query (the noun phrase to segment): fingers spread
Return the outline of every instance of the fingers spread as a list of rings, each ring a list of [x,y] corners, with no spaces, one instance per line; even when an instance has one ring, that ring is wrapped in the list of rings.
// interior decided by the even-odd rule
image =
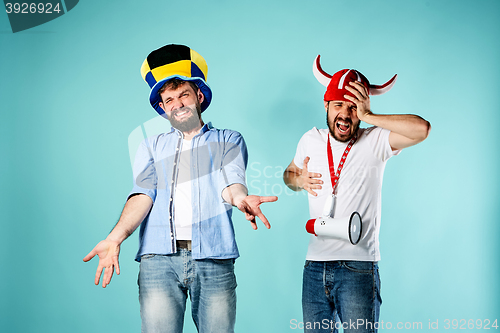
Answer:
[[[320,179],[310,178],[309,183],[312,184],[321,184],[324,182]]]
[[[307,188],[308,189],[305,188],[308,193],[314,196],[317,196],[317,193],[312,190],[313,189]]]
[[[278,197],[276,196],[262,196],[261,198],[260,196],[260,201],[263,202],[274,202],[278,200]]]
[[[96,254],[96,252],[94,248],[90,253],[86,255],[83,259],[84,262],[87,262],[93,258]]]
[[[270,224],[265,216],[261,213],[259,214],[258,215],[258,216],[264,224],[268,230],[269,229],[271,228]]]
[[[100,278],[102,273],[103,268],[102,266],[98,266],[95,277],[95,285],[98,285],[99,283]]]
[[[118,275],[120,274],[120,270],[119,266],[118,257],[114,257],[113,259],[113,263],[116,268],[116,274]]]
[[[257,230],[257,225],[255,219],[254,219],[250,221],[251,223],[252,228],[255,230]]]
[[[114,271],[114,267],[113,265],[109,267],[106,267],[104,276],[103,277],[103,282],[102,287],[105,288],[110,282]]]
[[[303,168],[304,172],[307,172],[307,165],[310,159],[310,157],[306,157],[304,160]]]

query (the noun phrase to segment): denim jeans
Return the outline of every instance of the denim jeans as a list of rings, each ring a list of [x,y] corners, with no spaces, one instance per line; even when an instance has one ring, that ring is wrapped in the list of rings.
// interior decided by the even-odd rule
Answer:
[[[234,332],[236,309],[236,279],[234,273],[233,259],[212,259],[194,260],[191,256],[191,252],[186,249],[178,249],[177,253],[170,255],[143,255],[141,258],[138,282],[139,286],[139,298],[141,307],[142,333],[156,333],[160,332],[181,333],[183,329],[184,316],[187,296],[191,298],[192,317],[199,333],[219,333]]]
[[[340,327],[344,328],[344,333],[355,332],[377,332],[380,306],[382,301],[380,295],[380,281],[377,262],[351,261],[307,261],[304,267],[302,300],[304,332],[308,333],[325,332],[338,332]]]

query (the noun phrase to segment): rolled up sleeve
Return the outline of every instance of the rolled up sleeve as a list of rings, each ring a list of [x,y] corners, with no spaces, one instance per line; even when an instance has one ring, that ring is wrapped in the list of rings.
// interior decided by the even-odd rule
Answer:
[[[233,184],[241,184],[246,187],[246,179],[245,174],[248,161],[248,154],[246,144],[241,134],[237,132],[232,131],[224,145],[224,149],[223,151],[220,171],[221,175],[219,183],[219,192],[222,198],[222,191],[227,187]]]
[[[146,138],[140,145],[136,154],[133,168],[134,186],[128,197],[129,198],[134,195],[139,194],[144,194],[149,196],[154,202],[156,198],[157,188],[157,174],[152,151]]]

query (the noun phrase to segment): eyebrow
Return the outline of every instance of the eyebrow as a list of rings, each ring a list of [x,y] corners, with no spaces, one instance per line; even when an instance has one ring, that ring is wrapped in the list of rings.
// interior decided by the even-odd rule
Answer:
[[[189,90],[187,87],[186,89],[180,92],[179,95],[179,96],[187,92],[189,92]]]
[[[180,96],[185,93],[190,91],[189,90],[187,87],[186,89],[182,91],[177,95]],[[162,102],[164,103],[170,99],[172,99],[172,97],[168,97]]]

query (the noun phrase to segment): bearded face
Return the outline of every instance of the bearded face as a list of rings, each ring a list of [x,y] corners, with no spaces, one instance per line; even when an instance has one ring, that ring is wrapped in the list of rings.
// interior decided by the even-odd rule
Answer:
[[[167,118],[170,122],[172,126],[182,132],[187,133],[201,127],[201,104],[204,98],[204,97],[200,90],[195,91],[191,85],[187,82],[186,82],[171,89],[165,89],[160,95],[162,100],[159,104],[164,111]]]
[[[360,125],[360,121],[356,113],[356,109],[353,103],[342,101],[332,101],[327,103],[327,122],[330,133],[337,141],[344,142],[348,142],[357,132]]]
[[[194,106],[185,106],[172,111],[168,117],[168,119],[173,127],[177,129],[182,132],[189,132],[195,129],[200,126],[201,112],[201,104],[197,101]]]

